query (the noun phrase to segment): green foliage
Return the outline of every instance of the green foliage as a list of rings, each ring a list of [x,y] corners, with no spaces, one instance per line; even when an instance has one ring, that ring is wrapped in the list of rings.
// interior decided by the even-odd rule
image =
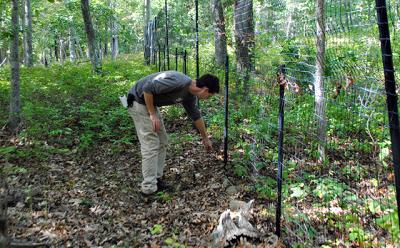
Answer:
[[[270,177],[262,177],[264,178],[260,178],[256,185],[256,190],[259,196],[264,199],[275,200],[277,197],[277,190],[276,184],[277,186],[277,181],[274,179]]]
[[[391,235],[395,243],[400,243],[400,233],[398,217],[398,212],[396,211],[391,211],[391,212],[377,219],[377,222],[379,226],[388,231]]]
[[[66,148],[71,149],[78,147],[80,151],[86,151],[98,142],[113,140],[115,147],[120,147],[131,143],[135,136],[132,121],[124,108],[119,103],[118,96],[126,93],[136,80],[151,72],[151,68],[142,66],[140,62],[108,62],[104,63],[105,77],[91,76],[91,69],[89,64],[71,65],[63,67],[55,66],[48,69],[39,67],[33,68],[21,68],[21,86],[22,112],[26,128],[20,136],[36,145],[31,146],[32,150],[15,151],[15,148],[7,147],[1,148],[0,153],[8,157],[16,156],[23,157],[30,155],[43,156],[47,153],[59,152]],[[8,77],[6,71],[0,71],[0,95],[7,95],[9,90],[6,82]],[[6,124],[9,109],[2,108],[0,112],[0,123]],[[49,146],[45,148],[40,144],[45,141]]]
[[[2,169],[2,173],[6,174],[7,175],[14,175],[25,174],[29,171],[26,168],[18,166],[15,166],[10,164],[6,164]]]
[[[167,238],[164,242],[164,243],[169,246],[168,247],[180,248],[184,248],[187,247],[183,244],[181,244],[179,243],[177,238],[175,234],[174,233],[171,237]]]
[[[319,178],[321,179],[312,180],[315,185],[313,192],[314,195],[319,198],[325,202],[328,202],[336,198],[342,197],[344,193],[347,188],[348,187],[344,184],[334,179],[330,178]]]
[[[150,229],[150,233],[153,235],[157,235],[163,233],[164,229],[163,225],[161,224],[156,224]]]
[[[156,195],[158,199],[162,200],[162,201],[167,203],[171,203],[173,199],[173,196],[165,192],[161,191],[159,193],[158,191]]]

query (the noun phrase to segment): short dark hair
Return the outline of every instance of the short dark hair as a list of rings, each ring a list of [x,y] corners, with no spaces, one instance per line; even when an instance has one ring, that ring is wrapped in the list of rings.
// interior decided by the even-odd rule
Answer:
[[[196,86],[200,88],[206,87],[209,89],[209,93],[219,93],[219,79],[215,75],[209,74],[204,74],[197,80],[196,81]]]

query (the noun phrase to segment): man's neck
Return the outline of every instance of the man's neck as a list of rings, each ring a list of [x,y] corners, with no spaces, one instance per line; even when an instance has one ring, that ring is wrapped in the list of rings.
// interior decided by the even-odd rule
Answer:
[[[191,94],[196,95],[201,91],[201,88],[197,87],[196,85],[196,81],[194,80],[192,80],[191,84],[190,84],[188,89]]]

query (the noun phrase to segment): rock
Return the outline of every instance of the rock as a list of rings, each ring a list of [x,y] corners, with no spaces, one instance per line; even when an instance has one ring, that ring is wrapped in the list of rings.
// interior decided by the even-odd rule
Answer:
[[[223,182],[222,187],[224,188],[228,187],[229,183],[229,181],[226,177]]]
[[[235,195],[239,193],[238,187],[234,186],[229,186],[226,190],[226,192],[230,195]]]
[[[219,183],[215,183],[211,185],[211,189],[217,189],[221,188],[221,185]]]
[[[231,200],[229,204],[229,209],[232,211],[236,211],[246,204],[246,202],[237,200]]]

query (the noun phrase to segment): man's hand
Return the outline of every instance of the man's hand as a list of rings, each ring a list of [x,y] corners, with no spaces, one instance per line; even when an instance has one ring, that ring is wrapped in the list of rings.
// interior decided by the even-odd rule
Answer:
[[[150,118],[152,122],[153,131],[156,132],[158,132],[160,129],[160,121],[157,115],[158,114],[153,113],[155,114],[150,114]]]
[[[202,141],[203,144],[206,151],[208,152],[212,151],[212,144],[208,137],[206,139],[205,137]]]

